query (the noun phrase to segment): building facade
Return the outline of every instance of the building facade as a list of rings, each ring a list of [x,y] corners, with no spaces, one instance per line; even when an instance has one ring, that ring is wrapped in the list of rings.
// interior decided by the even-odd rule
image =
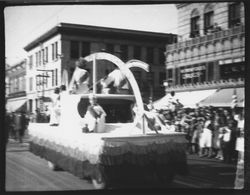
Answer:
[[[11,66],[7,66],[6,69],[6,75],[5,79],[6,83],[5,82],[6,88],[5,93],[7,102],[6,100],[6,107],[7,111],[11,112],[20,111],[26,111],[26,99],[27,101],[26,94],[26,60],[23,60]]]
[[[244,5],[242,2],[231,2],[215,3],[193,3],[177,4],[176,6],[178,10],[178,42],[167,46],[166,49],[166,60],[167,78],[165,84],[165,90],[167,93],[172,90],[179,91],[188,91],[206,89],[211,89],[239,87],[244,87],[245,69],[245,28]]]
[[[150,75],[139,69],[133,68],[132,71],[136,79],[143,94],[149,95],[149,86],[151,83],[152,93],[156,98],[162,96],[164,92],[163,82],[166,77],[165,67],[164,62],[165,58],[164,54],[165,46],[176,41],[176,35],[170,34],[145,32],[141,31],[127,30],[74,24],[60,23],[49,31],[30,43],[24,49],[28,52],[27,77],[27,94],[29,109],[32,112],[39,107],[39,98],[49,96],[53,93],[54,88],[64,84],[67,86],[72,76],[75,66],[75,61],[80,57],[84,57],[92,53],[104,51],[117,56],[125,62],[131,59],[137,59],[145,62],[150,65]],[[99,60],[97,68],[97,81],[105,75],[106,75],[114,69],[114,65],[106,61]],[[87,70],[91,73],[93,67],[88,65]]]

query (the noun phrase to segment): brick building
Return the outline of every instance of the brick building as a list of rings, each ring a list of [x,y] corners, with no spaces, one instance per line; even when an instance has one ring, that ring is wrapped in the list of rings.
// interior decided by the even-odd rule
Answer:
[[[59,24],[24,47],[28,54],[27,75],[27,93],[28,103],[30,111],[34,112],[35,108],[39,107],[39,99],[42,97],[50,96],[56,86],[63,84],[67,84],[71,79],[74,69],[75,60],[82,56],[83,57],[95,52],[103,51],[116,55],[125,62],[131,59],[136,59],[144,61],[150,65],[150,76],[153,92],[156,98],[164,95],[164,89],[163,82],[166,77],[164,59],[165,46],[176,41],[176,35],[171,34],[157,33],[120,29],[81,25],[64,23]],[[143,93],[149,96],[149,84],[148,80],[149,76],[142,70],[134,68],[132,70],[138,82],[140,88]],[[115,66],[106,61],[98,61],[97,72],[97,80],[106,75],[114,69]],[[92,66],[89,66],[87,71],[91,72]]]
[[[244,98],[245,58],[245,27],[244,4],[241,2],[229,2],[215,3],[190,3],[176,4],[178,11],[178,42],[173,44],[167,45],[166,50],[166,59],[167,79],[165,83],[165,89],[167,93],[173,90],[177,92],[177,96],[185,103],[189,102],[193,106],[200,102],[206,106],[210,105],[217,106],[230,106],[233,91],[236,88],[238,99],[238,106],[243,106]],[[197,96],[201,98],[192,98]]]
[[[6,107],[7,111],[13,112],[16,111],[26,110],[26,99],[27,101],[26,94],[26,60],[23,60],[11,66],[6,66],[6,75],[5,79],[6,83],[5,82],[6,88],[5,92],[6,104],[7,102]]]

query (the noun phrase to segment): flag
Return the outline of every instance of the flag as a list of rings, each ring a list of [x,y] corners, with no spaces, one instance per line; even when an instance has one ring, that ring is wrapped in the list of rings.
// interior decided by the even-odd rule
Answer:
[[[234,108],[237,106],[237,92],[235,87],[233,91],[232,100],[231,107]]]

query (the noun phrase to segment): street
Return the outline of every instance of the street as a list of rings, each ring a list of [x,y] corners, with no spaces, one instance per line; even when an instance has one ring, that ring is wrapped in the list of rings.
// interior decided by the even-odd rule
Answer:
[[[65,171],[53,171],[48,168],[46,161],[28,151],[28,142],[21,144],[11,139],[7,146],[6,159],[6,191],[56,191],[79,190],[91,190],[95,188],[89,181],[78,178],[71,174]],[[219,189],[217,188],[226,189],[233,189],[236,170],[236,166],[232,164],[226,164],[214,159],[202,158],[197,157],[197,155],[188,155],[189,172],[190,170],[189,176],[176,176],[171,187],[174,188],[200,188]]]

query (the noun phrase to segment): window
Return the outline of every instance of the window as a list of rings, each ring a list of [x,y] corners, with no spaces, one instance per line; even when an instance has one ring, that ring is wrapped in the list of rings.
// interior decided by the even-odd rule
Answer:
[[[208,81],[212,81],[213,80],[214,72],[213,74],[214,67],[214,63],[213,62],[209,62],[207,65],[208,71]]]
[[[228,14],[229,18],[229,28],[231,28],[235,26],[240,25],[241,22],[240,17],[240,11],[241,5],[240,7],[240,2],[235,3],[231,4],[229,6],[229,16]]]
[[[159,85],[162,86],[164,81],[165,81],[166,77],[166,72],[160,72],[159,75]]]
[[[33,78],[31,76],[29,79],[29,90],[32,91],[33,89]]]
[[[164,66],[165,64],[165,56],[164,51],[165,53],[165,48],[160,48],[159,51],[159,64]]]
[[[107,53],[113,54],[114,52],[114,45],[112,44],[108,44],[107,43],[106,48]]]
[[[154,51],[152,47],[148,47],[147,50],[146,61],[149,63],[153,63],[154,61]]]
[[[204,16],[204,34],[206,34],[211,30],[213,30],[213,26],[214,28],[213,23],[213,15],[214,15],[213,11],[211,12],[205,13]]]
[[[200,18],[199,13],[197,9],[194,9],[191,14],[191,23],[190,27],[191,25],[190,36],[191,38],[199,36],[199,20]]]
[[[36,60],[35,58],[36,62],[36,68],[38,65],[38,60],[39,62],[38,56],[38,52],[36,52],[35,56],[36,54]]]
[[[49,62],[48,61],[48,47],[46,47],[45,50],[45,63]]]
[[[52,62],[54,59],[54,55],[55,57],[54,50],[55,52],[54,47],[55,47],[53,43],[52,45]]]
[[[58,83],[58,69],[55,69],[55,84],[57,87]]]
[[[79,57],[79,42],[77,41],[71,41],[71,44],[70,55],[72,59],[78,59]]]
[[[139,88],[141,88],[142,77],[141,72],[142,71],[133,71],[133,74],[138,84]]]
[[[127,61],[128,59],[128,46],[126,45],[122,45],[120,46],[121,54],[121,58],[123,61]]]
[[[81,56],[84,57],[89,55],[90,53],[90,43],[88,42],[82,42],[81,45],[82,45],[81,52]]]
[[[140,58],[141,60],[141,47],[139,46],[135,46],[134,49],[134,58],[139,60]]]
[[[33,63],[33,55],[29,56],[29,69],[32,69]]]
[[[41,53],[42,58],[41,62],[42,60],[42,64],[44,64],[45,60],[45,56],[44,49],[42,49],[42,55]]]
[[[41,51],[39,51],[38,54],[38,61],[39,65],[38,63],[39,67],[41,64]]]
[[[52,80],[51,78],[52,82],[52,88],[54,85],[54,70],[52,70]]]
[[[167,72],[167,76],[168,82],[171,81],[172,81],[173,77],[173,69],[168,69]]]
[[[55,48],[54,46],[55,51],[54,52],[55,56],[54,59],[58,59],[58,42],[55,42]]]

